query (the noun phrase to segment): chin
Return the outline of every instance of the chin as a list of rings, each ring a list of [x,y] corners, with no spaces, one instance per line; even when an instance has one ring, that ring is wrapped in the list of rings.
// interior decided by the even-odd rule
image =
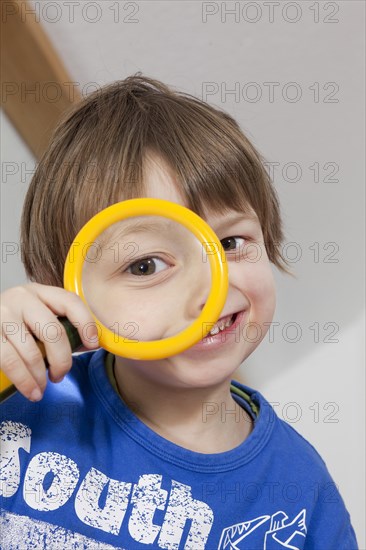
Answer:
[[[215,361],[201,361],[183,360],[175,363],[173,366],[174,381],[172,380],[173,384],[177,383],[181,387],[204,388],[216,386],[223,383],[228,380],[231,380],[232,376],[240,365],[240,361],[232,362],[231,366],[229,367],[228,363],[229,362],[217,357]]]

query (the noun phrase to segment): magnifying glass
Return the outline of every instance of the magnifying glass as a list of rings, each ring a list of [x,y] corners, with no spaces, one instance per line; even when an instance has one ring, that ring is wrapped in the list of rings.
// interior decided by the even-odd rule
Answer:
[[[228,271],[224,250],[215,233],[202,218],[189,209],[169,201],[158,199],[132,199],[117,203],[104,209],[89,220],[76,236],[70,248],[65,262],[64,275],[64,288],[79,295],[89,309],[97,327],[100,346],[114,354],[137,360],[157,360],[181,353],[206,337],[219,317],[226,300],[228,288]],[[83,345],[77,330],[65,317],[58,317],[66,330],[73,352]],[[0,373],[1,402],[15,392],[15,388],[4,374]],[[46,351],[42,341],[36,341],[47,364]]]

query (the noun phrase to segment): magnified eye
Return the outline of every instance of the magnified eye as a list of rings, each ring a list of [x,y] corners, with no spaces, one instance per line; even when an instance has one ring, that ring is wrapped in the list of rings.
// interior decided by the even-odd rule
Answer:
[[[166,262],[158,258],[143,258],[132,264],[125,271],[133,275],[140,276],[152,275],[164,269],[164,266],[167,266]]]
[[[244,245],[245,241],[245,239],[241,237],[235,237],[234,236],[223,239],[220,241],[225,251],[228,251],[237,250]]]

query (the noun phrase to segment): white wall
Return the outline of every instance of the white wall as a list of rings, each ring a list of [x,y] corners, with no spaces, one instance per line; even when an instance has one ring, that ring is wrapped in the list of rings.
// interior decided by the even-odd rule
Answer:
[[[1,290],[23,283],[26,279],[24,269],[20,259],[20,247],[19,243],[21,210],[26,192],[28,186],[36,165],[33,155],[12,125],[2,109],[0,115],[1,167],[1,232],[2,250],[1,273]]]
[[[278,403],[276,410],[314,444],[325,460],[345,500],[352,517],[361,549],[366,545],[363,531],[365,514],[364,497],[364,355],[362,342],[364,338],[364,147],[364,3],[359,1],[317,2],[281,2],[279,6],[266,2],[228,2],[226,8],[240,8],[236,15],[225,15],[223,2],[162,1],[121,3],[118,15],[115,2],[99,2],[99,21],[91,23],[98,13],[76,7],[73,20],[64,2],[58,2],[60,10],[41,12],[40,18],[80,90],[84,92],[139,70],[224,108],[235,117],[269,162],[280,163],[273,178],[281,200],[287,241],[298,244],[287,249],[290,256],[297,252],[301,257],[293,265],[297,280],[275,273],[278,287],[278,301],[273,342],[268,337],[242,368],[242,376],[248,385],[258,388],[270,401]],[[3,208],[3,240],[16,241],[19,215],[27,181],[20,183],[18,173],[1,186],[6,204]],[[3,161],[32,164],[31,156],[5,119],[3,123]],[[17,258],[13,257],[3,266],[5,287],[22,281],[23,275]],[[273,83],[274,97],[269,97],[269,83]],[[319,182],[314,175],[316,165],[320,167]],[[204,18],[203,9],[217,12]],[[237,88],[239,96],[224,93]],[[295,337],[295,328],[298,332],[298,342],[288,342]],[[314,332],[317,325],[319,329],[318,342]],[[270,4],[275,15],[270,19]],[[319,260],[315,255],[319,246]]]

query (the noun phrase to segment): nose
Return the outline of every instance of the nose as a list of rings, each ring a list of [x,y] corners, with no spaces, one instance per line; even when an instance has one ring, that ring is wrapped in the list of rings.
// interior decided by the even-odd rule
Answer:
[[[190,274],[189,281],[187,285],[188,291],[186,297],[186,305],[185,318],[192,323],[201,313],[206,303],[211,292],[212,280],[212,275],[209,262],[200,262]],[[211,319],[206,319],[211,322]]]

